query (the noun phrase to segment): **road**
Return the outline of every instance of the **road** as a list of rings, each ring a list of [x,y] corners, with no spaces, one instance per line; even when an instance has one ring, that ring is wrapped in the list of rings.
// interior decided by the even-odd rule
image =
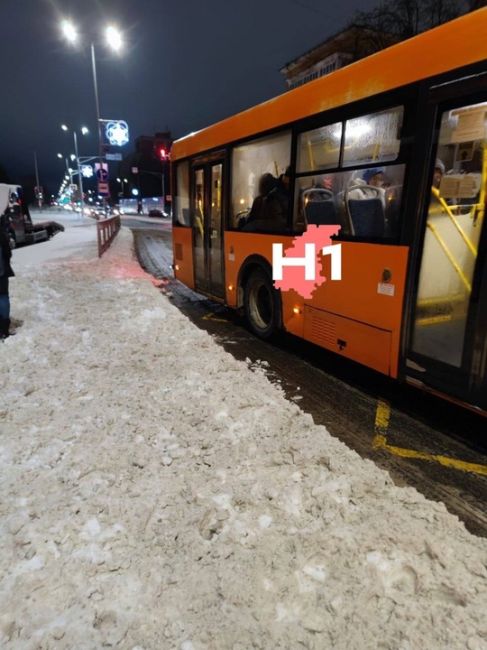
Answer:
[[[288,397],[313,416],[315,422],[326,426],[329,431],[362,456],[370,459],[389,472],[396,484],[414,487],[430,499],[443,501],[450,512],[457,515],[472,533],[487,537],[487,420],[413,389],[397,383],[291,336],[283,335],[271,343],[259,340],[245,329],[245,325],[238,314],[193,292],[174,280],[172,272],[171,227],[169,223],[158,223],[125,217],[124,225],[132,228],[139,261],[148,272],[161,280],[159,287],[197,326],[209,332],[233,356],[255,367],[264,368],[270,380],[280,384]]]

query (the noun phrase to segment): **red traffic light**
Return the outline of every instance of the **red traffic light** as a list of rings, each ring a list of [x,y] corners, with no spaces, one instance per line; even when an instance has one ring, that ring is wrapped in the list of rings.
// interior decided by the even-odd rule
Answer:
[[[160,147],[159,149],[158,147],[158,155],[161,161],[162,160],[166,160],[168,155],[166,150],[164,147]]]

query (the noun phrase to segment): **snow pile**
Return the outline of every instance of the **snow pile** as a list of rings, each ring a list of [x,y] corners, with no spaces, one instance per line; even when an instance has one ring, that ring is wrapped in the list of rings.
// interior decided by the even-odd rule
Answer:
[[[43,219],[52,219],[65,226],[65,231],[57,233],[50,241],[20,247],[13,250],[13,267],[18,271],[27,266],[43,263],[62,257],[68,257],[74,254],[79,254],[84,250],[89,257],[95,250],[97,238],[96,221],[88,218],[75,220],[66,218],[63,214],[60,219],[57,215],[42,214]]]
[[[395,488],[387,474],[331,437],[267,380],[264,370],[234,360],[155,289],[131,257],[129,233],[123,231],[101,262],[86,247],[69,259],[22,272],[12,284],[13,315],[25,321],[18,333],[1,346],[0,407],[0,644],[10,648],[102,648],[207,650],[260,648],[363,649],[465,648],[479,650],[487,647],[487,542],[471,535],[441,504],[429,502],[413,489]]]

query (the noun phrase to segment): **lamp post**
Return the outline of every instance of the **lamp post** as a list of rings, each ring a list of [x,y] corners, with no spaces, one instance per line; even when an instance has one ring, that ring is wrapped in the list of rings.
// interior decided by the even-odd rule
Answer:
[[[128,179],[124,178],[117,177],[117,182],[121,184],[121,190],[123,198],[125,196],[124,191],[124,184],[127,183],[128,183]]]
[[[97,123],[99,158],[100,169],[103,169],[103,147],[101,127],[101,120],[99,98],[95,45],[93,40],[90,45],[92,73],[96,113]],[[121,50],[123,46],[123,41],[121,33],[115,26],[110,25],[105,28],[105,38],[107,46],[113,51],[118,54]],[[66,40],[72,45],[76,45],[80,39],[80,35],[74,23],[68,20],[64,20],[61,24],[61,30]],[[105,199],[103,201],[105,205]]]
[[[62,160],[64,158],[65,163],[66,171],[69,175],[70,183],[72,183],[72,171],[70,167],[69,168],[68,158],[67,156],[63,156],[63,154],[59,153],[57,153],[57,157]],[[70,160],[74,160],[75,158],[74,154],[71,154],[70,158],[72,159]]]
[[[81,203],[81,213],[82,219],[84,216],[84,196],[82,175],[81,171],[79,154],[78,149],[77,134],[77,130],[72,130],[73,136],[75,153],[74,155],[77,165],[77,170],[79,182],[80,195]],[[86,135],[90,133],[87,127],[83,126],[80,130],[82,135]],[[62,124],[61,129],[66,132],[70,131],[66,124]]]
[[[35,174],[36,178],[36,192],[35,190],[36,197],[38,201],[38,206],[40,210],[42,207],[42,197],[40,185],[38,166],[37,156],[37,152],[35,150],[34,155]]]

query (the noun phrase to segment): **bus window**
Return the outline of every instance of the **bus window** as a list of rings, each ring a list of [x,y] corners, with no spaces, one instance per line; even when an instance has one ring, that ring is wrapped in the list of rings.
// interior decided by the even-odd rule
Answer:
[[[291,133],[288,131],[249,142],[233,148],[232,167],[232,207],[231,224],[233,228],[255,231],[270,232],[278,232],[287,230],[288,200],[288,189],[282,181],[286,174],[290,163],[291,143]]]
[[[303,232],[308,224],[321,225],[339,224],[341,227],[340,236],[373,239],[385,239],[396,238],[399,234],[399,218],[405,169],[405,165],[389,165],[382,167],[370,167],[366,169],[302,176],[296,180],[295,193],[294,224],[296,232]]]
[[[487,185],[487,102],[450,110],[442,114],[438,146],[432,165],[432,182],[419,281],[413,337],[413,351],[458,368],[462,362],[471,290],[482,226]]]
[[[176,200],[176,205],[175,216],[177,225],[186,226],[190,226],[189,205],[189,163],[187,162],[178,163],[176,170],[176,178],[177,184],[175,202]]]
[[[348,167],[372,163],[392,161],[397,159],[400,147],[400,134],[403,118],[403,106],[348,120],[345,126],[345,139],[343,155],[343,166]]]
[[[342,132],[342,123],[336,123],[305,132],[300,134],[298,138],[297,159],[297,173],[307,172],[338,167],[339,165],[340,148]]]

